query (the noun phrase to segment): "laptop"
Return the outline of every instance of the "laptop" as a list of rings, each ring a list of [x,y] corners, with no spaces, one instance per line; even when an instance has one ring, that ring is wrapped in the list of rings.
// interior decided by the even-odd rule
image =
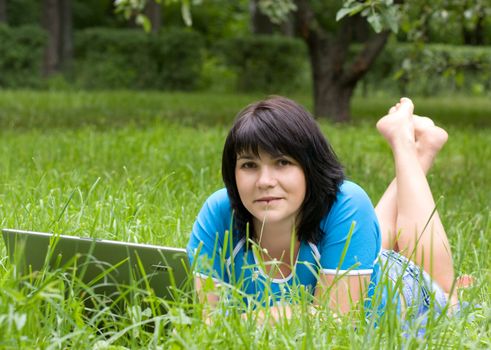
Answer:
[[[41,277],[48,271],[61,274],[64,280],[72,284],[89,299],[117,304],[124,300],[130,301],[138,294],[143,301],[151,295],[166,301],[192,300],[193,294],[193,280],[187,253],[184,249],[116,241],[10,229],[3,229],[2,232],[10,262],[17,273],[31,280]]]

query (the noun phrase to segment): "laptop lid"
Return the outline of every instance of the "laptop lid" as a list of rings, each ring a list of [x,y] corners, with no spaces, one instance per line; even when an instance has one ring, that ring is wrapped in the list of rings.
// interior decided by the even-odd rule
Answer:
[[[55,271],[68,272],[67,276],[75,277],[85,288],[89,287],[91,292],[95,295],[102,295],[113,300],[121,300],[125,298],[131,298],[136,293],[154,293],[155,296],[168,300],[182,299],[186,295],[190,299],[193,288],[193,281],[188,258],[185,249],[90,238],[86,238],[46,233],[8,229],[3,229],[2,233],[7,249],[7,254],[17,273],[35,275],[47,270]]]

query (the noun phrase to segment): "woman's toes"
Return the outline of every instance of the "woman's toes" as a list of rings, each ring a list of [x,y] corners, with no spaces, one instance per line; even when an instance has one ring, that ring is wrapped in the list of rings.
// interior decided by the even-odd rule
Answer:
[[[377,123],[377,130],[388,140],[391,145],[399,140],[409,140],[413,142],[415,141],[414,132],[414,128],[412,120],[412,114],[414,107],[411,100],[403,97],[396,105],[389,110],[389,114],[380,119]]]
[[[412,116],[414,110],[414,106],[412,101],[408,98],[404,97],[402,99],[401,97],[401,102],[398,104],[400,105],[398,109],[399,110],[401,110],[406,113],[410,116]]]

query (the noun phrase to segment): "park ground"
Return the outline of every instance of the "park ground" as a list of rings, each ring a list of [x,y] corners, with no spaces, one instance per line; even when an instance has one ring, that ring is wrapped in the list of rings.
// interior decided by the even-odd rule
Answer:
[[[180,247],[185,247],[194,219],[207,196],[221,187],[220,160],[224,137],[236,113],[248,103],[264,96],[201,93],[111,92],[2,91],[0,95],[0,227],[6,227]],[[390,315],[375,329],[357,317],[336,319],[325,309],[315,317],[301,310],[290,320],[275,325],[261,327],[233,315],[217,314],[215,326],[205,326],[197,312],[185,314],[178,303],[167,315],[155,315],[134,305],[128,306],[125,316],[111,315],[109,310],[86,314],[78,297],[69,293],[71,289],[49,274],[39,283],[29,284],[17,277],[7,259],[4,245],[0,247],[0,348],[76,348],[99,349],[152,348],[156,349],[205,348],[382,348],[491,348],[491,176],[491,102],[485,97],[414,98],[417,114],[429,116],[449,131],[450,138],[429,175],[437,206],[448,232],[458,274],[472,274],[476,281],[474,287],[462,292],[462,296],[471,306],[458,317],[442,317],[428,323],[426,334],[417,337],[412,325],[406,328]],[[352,105],[353,121],[348,124],[333,124],[325,120],[318,121],[345,166],[347,177],[363,186],[375,204],[394,174],[389,148],[375,130],[374,123],[397,98],[356,96]],[[311,108],[309,96],[291,96]],[[158,323],[155,328],[144,326],[149,319]]]

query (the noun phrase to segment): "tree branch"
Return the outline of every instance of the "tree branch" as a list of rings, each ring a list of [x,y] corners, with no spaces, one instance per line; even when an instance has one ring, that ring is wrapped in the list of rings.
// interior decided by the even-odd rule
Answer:
[[[377,57],[383,49],[385,45],[390,34],[391,31],[385,30],[380,33],[376,34],[369,39],[365,44],[361,52],[357,56],[354,61],[346,72],[343,80],[344,80],[346,84],[350,84],[355,83],[364,76]]]
[[[297,6],[297,10],[295,12],[295,16],[298,35],[303,39],[309,44],[310,44],[318,38],[327,38],[327,34],[315,18],[315,14],[310,5],[308,0],[296,0],[295,5]]]
[[[333,68],[341,75],[340,77],[345,77],[344,66],[345,62],[346,62],[350,46],[353,40],[353,29],[357,22],[361,19],[358,15],[354,17],[345,18],[341,20],[341,26],[335,34],[334,41],[331,50],[333,50],[332,59]]]

